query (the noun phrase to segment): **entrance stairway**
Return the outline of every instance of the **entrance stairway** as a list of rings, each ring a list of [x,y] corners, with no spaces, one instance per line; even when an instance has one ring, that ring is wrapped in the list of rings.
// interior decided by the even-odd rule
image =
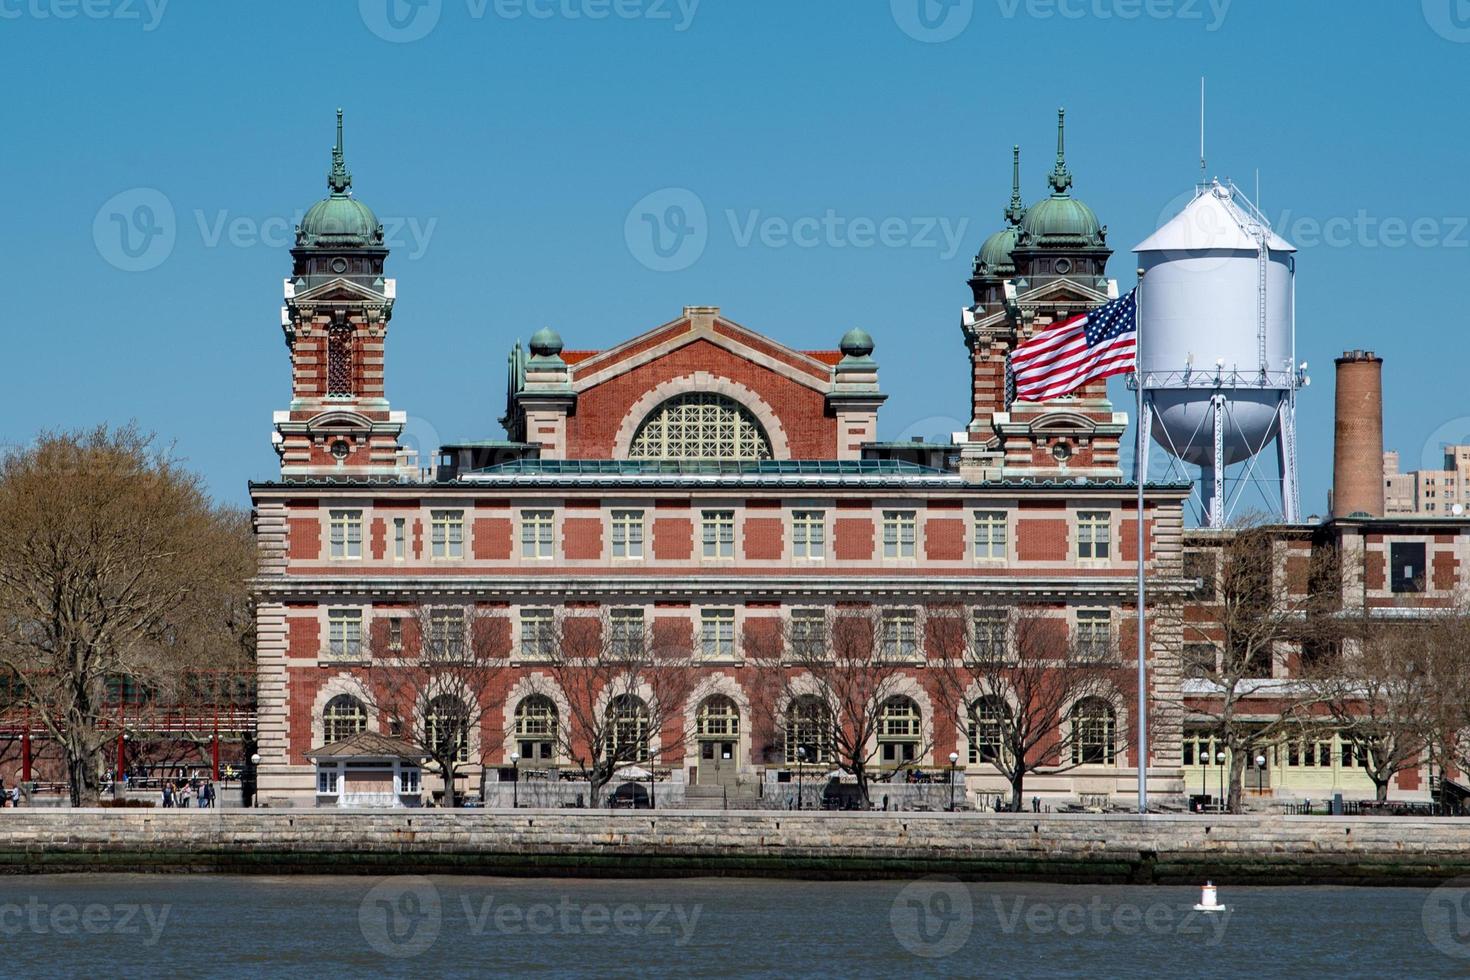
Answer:
[[[676,809],[697,810],[751,810],[762,809],[762,803],[753,784],[740,784],[728,787],[717,785],[703,785],[691,784],[686,787],[684,799],[672,807]]]

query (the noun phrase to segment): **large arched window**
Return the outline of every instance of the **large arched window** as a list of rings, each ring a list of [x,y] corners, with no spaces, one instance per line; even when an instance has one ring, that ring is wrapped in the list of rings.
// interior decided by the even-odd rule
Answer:
[[[689,392],[672,397],[658,405],[640,425],[630,445],[629,456],[635,459],[770,459],[772,454],[770,442],[757,419],[747,408],[729,397],[709,392]]]
[[[920,713],[918,706],[911,698],[902,695],[889,698],[880,708],[878,728],[878,739],[881,764],[898,766],[914,763],[917,759],[921,736]]]
[[[700,704],[697,714],[697,733],[700,738],[716,739],[733,737],[739,734],[740,720],[738,708],[733,700],[727,696],[717,694],[709,697]]]
[[[806,695],[795,699],[788,710],[785,727],[785,759],[788,764],[827,764],[833,760],[832,728],[832,714],[830,708],[817,697]]]
[[[972,703],[969,714],[968,732],[969,736],[969,764],[993,763],[1000,759],[1004,748],[1004,736],[1009,727],[1010,715],[1009,706],[999,697],[991,695],[981,698]]]
[[[635,695],[619,695],[611,700],[608,707],[607,737],[609,758],[615,762],[647,761],[649,757],[649,712],[644,702]]]
[[[1106,700],[1096,697],[1089,697],[1078,701],[1072,708],[1071,715],[1073,762],[1079,764],[1112,764],[1115,760],[1116,715],[1114,709]]]
[[[515,710],[515,731],[518,753],[523,761],[549,763],[555,761],[559,719],[557,707],[550,697],[540,694],[533,694],[521,700]]]
[[[332,698],[325,707],[323,714],[323,739],[325,744],[335,743],[365,730],[367,726],[367,716],[365,707],[360,700],[350,694],[343,694]]]

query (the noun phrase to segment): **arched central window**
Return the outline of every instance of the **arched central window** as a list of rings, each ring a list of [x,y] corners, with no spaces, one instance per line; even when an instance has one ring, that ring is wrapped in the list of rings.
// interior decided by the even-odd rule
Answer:
[[[1097,697],[1089,697],[1078,701],[1071,710],[1072,738],[1072,754],[1074,764],[1113,764],[1115,760],[1116,744],[1116,714],[1109,702]]]
[[[755,460],[772,458],[770,442],[756,417],[737,401],[722,395],[706,392],[691,392],[675,396],[661,403],[640,425],[631,443],[629,457],[635,459],[732,459]]]
[[[649,757],[649,712],[644,702],[635,695],[619,695],[612,699],[607,710],[608,714],[607,737],[609,758],[615,762],[636,762],[647,761]]]
[[[557,707],[549,697],[539,694],[533,694],[521,700],[515,711],[515,732],[519,756],[527,762],[551,762],[555,760],[559,721]]]
[[[916,761],[921,737],[920,712],[917,704],[910,698],[900,695],[889,698],[880,708],[877,731],[881,762],[886,765],[899,766]]]
[[[796,698],[789,707],[785,723],[785,759],[788,764],[820,764],[832,762],[833,756],[833,734],[832,713],[829,707],[815,696],[807,695]]]
[[[728,738],[738,735],[740,719],[738,709],[734,701],[726,696],[717,694],[705,699],[699,707],[697,718],[698,737],[711,739]]]
[[[331,744],[342,740],[365,730],[367,726],[367,716],[365,708],[361,701],[351,695],[343,694],[331,699],[325,707],[323,715],[323,729],[324,743]]]

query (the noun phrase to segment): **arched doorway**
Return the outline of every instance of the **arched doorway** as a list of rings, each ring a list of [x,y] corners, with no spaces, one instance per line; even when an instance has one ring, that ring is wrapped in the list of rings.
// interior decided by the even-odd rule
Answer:
[[[715,785],[733,788],[737,785],[740,717],[737,705],[728,696],[716,694],[705,699],[698,707],[696,728],[699,756],[696,782],[700,785]]]

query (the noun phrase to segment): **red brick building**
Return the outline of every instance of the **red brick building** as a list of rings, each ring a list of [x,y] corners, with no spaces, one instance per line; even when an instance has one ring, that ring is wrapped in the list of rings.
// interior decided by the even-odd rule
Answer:
[[[397,296],[376,219],[355,197],[339,150],[326,199],[310,210],[299,229],[283,314],[293,379],[291,404],[275,416],[281,475],[251,487],[262,551],[258,584],[261,796],[279,806],[337,802],[337,790],[318,782],[306,752],[360,729],[383,730],[360,677],[374,631],[436,601],[466,605],[502,616],[509,669],[468,741],[462,790],[477,792],[483,767],[497,774],[530,742],[525,701],[538,672],[533,636],[548,615],[619,616],[694,652],[702,678],[683,710],[691,735],[666,752],[656,732],[648,759],[663,798],[693,797],[710,783],[757,795],[791,776],[790,746],[755,718],[751,637],[775,633],[800,612],[874,609],[909,663],[874,767],[883,773],[946,768],[957,754],[970,801],[1007,790],[966,718],[940,704],[924,622],[934,609],[1023,608],[1130,665],[1134,640],[1135,488],[1121,477],[1118,445],[1127,417],[1112,410],[1102,383],[1050,404],[1007,403],[1003,381],[1004,354],[1037,329],[1118,295],[1106,272],[1105,231],[1087,206],[1067,193],[1072,181],[1060,145],[1050,196],[1027,211],[1015,196],[1009,222],[977,255],[961,332],[973,365],[973,418],[962,441],[950,446],[879,441],[878,414],[884,400],[871,337],[849,329],[835,350],[797,351],[707,306],[688,306],[667,322],[603,351],[543,329],[510,355],[504,439],[442,449],[431,475],[420,471],[396,444],[403,422],[385,399],[385,343]],[[1089,725],[1089,747],[1062,773],[1028,777],[1026,792],[1054,801],[1090,796],[1125,805],[1135,792],[1134,692],[1124,685],[1106,697],[1056,711],[1057,733]],[[1176,614],[1149,634],[1148,665],[1159,708],[1148,767],[1155,794],[1179,799],[1179,637]],[[1145,560],[1161,609],[1182,598],[1183,486],[1147,487]],[[714,733],[703,725],[713,697],[726,717]],[[536,758],[539,769],[565,760]]]

